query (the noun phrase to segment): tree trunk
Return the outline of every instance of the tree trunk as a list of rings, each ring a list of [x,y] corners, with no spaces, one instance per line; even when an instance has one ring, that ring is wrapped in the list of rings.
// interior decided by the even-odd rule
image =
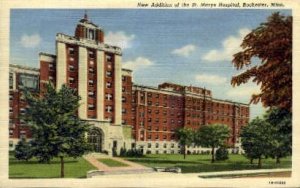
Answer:
[[[259,157],[258,162],[258,168],[261,168],[262,166],[262,162],[261,157]]]
[[[253,158],[250,159],[250,164],[253,164]]]
[[[211,163],[214,163],[215,161],[215,154],[214,149],[216,148],[212,147],[212,156]]]
[[[277,156],[276,159],[276,164],[280,164],[280,157]]]
[[[61,168],[61,178],[64,178],[64,161],[63,156],[60,156]]]
[[[184,144],[183,151],[184,155],[184,159],[186,159],[186,146]]]

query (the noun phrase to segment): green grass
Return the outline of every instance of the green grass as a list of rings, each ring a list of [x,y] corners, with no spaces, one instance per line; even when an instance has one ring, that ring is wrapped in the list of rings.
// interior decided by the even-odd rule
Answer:
[[[183,155],[175,154],[160,154],[158,155],[152,154],[139,158],[125,158],[128,160],[139,163],[146,166],[151,167],[180,167],[183,173],[211,172],[216,171],[221,171],[244,170],[257,169],[257,160],[254,160],[254,164],[250,164],[249,160],[242,155],[229,155],[229,159],[225,161],[216,161],[215,163],[211,163],[211,155],[187,155],[187,159],[183,159]],[[281,168],[291,168],[291,157],[281,159],[281,164],[276,164],[274,159],[268,158],[270,159],[262,159],[263,163],[262,168],[264,169]]]
[[[60,160],[59,158],[55,158],[51,160],[49,164],[39,163],[36,159],[32,159],[27,162],[25,161],[20,161],[14,158],[15,157],[11,154],[10,153],[9,160],[9,178],[60,178]],[[94,167],[83,158],[81,157],[80,157],[76,159],[72,158],[66,158],[64,159],[65,163],[65,178],[85,178],[86,176],[87,171],[92,170],[97,168]]]
[[[112,159],[106,158],[101,158],[103,159],[98,159],[99,161],[110,167],[124,167],[129,165],[126,164]]]

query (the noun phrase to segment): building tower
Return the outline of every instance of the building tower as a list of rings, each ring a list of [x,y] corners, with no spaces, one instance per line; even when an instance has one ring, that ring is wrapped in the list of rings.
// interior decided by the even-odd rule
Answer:
[[[78,111],[78,116],[84,120],[90,120],[96,122],[98,128],[101,135],[102,142],[108,142],[108,136],[113,139],[113,143],[106,144],[108,148],[111,145],[120,148],[124,143],[118,145],[117,140],[123,140],[123,134],[122,115],[122,102],[126,91],[122,91],[122,84],[124,79],[121,74],[128,77],[131,92],[131,70],[122,70],[121,60],[122,52],[120,48],[115,46],[109,45],[104,43],[104,32],[100,27],[89,20],[86,13],[78,23],[75,30],[75,35],[71,36],[61,33],[56,34],[56,55],[52,55],[44,53],[40,53],[41,81],[41,90],[43,93],[44,84],[51,80],[58,90],[61,88],[62,84],[66,84],[70,87],[76,89],[81,98],[81,104]],[[123,106],[129,106],[125,104]]]

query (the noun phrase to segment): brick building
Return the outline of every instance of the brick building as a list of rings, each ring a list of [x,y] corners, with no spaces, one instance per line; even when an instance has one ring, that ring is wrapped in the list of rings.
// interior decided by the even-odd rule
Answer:
[[[157,88],[132,84],[132,70],[122,69],[122,50],[118,47],[109,45],[104,42],[104,33],[102,29],[88,20],[87,15],[77,23],[74,36],[58,33],[56,37],[56,54],[39,53],[40,69],[19,67],[19,72],[23,71],[34,79],[34,89],[44,93],[45,83],[52,82],[58,90],[62,84],[67,84],[70,88],[75,88],[82,99],[82,103],[78,111],[78,116],[94,125],[92,130],[88,134],[88,139],[94,146],[95,151],[99,152],[106,151],[110,152],[113,147],[119,151],[121,147],[130,148],[135,147],[142,149],[144,153],[179,153],[180,147],[176,141],[175,130],[186,126],[197,130],[200,126],[212,123],[222,123],[227,125],[232,129],[231,138],[226,142],[234,147],[238,147],[238,137],[241,126],[246,125],[249,120],[249,105],[213,98],[210,90],[191,86],[184,86],[171,83],[160,84]],[[16,75],[24,73],[14,73],[17,66],[11,65],[13,85],[11,91],[12,120],[16,122],[14,129],[10,129],[10,140],[16,140],[25,134],[21,130],[22,125],[16,120],[20,112],[20,107],[16,110],[15,106],[21,106],[22,103],[19,96],[17,86],[21,83]],[[198,152],[204,148],[190,147],[189,152]],[[26,128],[26,136],[30,139],[30,133]],[[16,141],[11,144],[12,149]]]

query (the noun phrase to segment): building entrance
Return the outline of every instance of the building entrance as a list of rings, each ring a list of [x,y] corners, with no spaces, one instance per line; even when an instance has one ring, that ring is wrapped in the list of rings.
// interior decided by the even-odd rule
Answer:
[[[102,131],[98,129],[93,129],[89,131],[88,136],[88,141],[92,146],[92,150],[95,152],[102,152],[103,136],[104,136]]]

